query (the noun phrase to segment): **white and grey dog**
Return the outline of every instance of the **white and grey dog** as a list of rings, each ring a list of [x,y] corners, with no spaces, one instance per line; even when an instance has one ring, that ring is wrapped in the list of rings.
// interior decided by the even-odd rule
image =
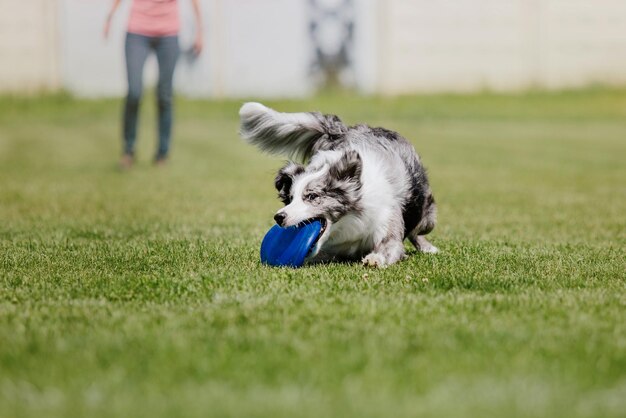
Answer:
[[[433,254],[439,250],[423,237],[434,229],[436,218],[436,207],[425,171],[412,145],[396,132],[364,125],[345,126],[337,116],[317,113],[280,113],[259,103],[245,103],[240,110],[241,125],[240,132],[244,139],[265,151],[305,162],[306,166],[291,161],[280,169],[275,180],[275,186],[284,205],[273,217],[279,226],[292,226],[314,219],[322,220],[323,231],[307,259],[310,262],[338,259],[361,260],[365,266],[386,267],[406,257],[403,241],[406,237],[420,251]]]

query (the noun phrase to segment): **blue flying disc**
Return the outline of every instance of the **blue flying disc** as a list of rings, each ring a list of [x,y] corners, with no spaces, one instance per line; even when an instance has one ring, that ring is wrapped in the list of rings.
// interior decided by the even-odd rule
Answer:
[[[304,263],[305,259],[316,243],[323,230],[323,224],[318,219],[301,224],[285,228],[275,225],[268,231],[263,240],[261,246],[260,255],[262,263],[275,266],[301,267]]]

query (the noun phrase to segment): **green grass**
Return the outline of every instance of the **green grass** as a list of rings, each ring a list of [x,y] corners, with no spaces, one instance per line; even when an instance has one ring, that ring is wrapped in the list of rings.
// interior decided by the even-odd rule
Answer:
[[[172,164],[160,171],[149,164],[154,146],[154,107],[151,99],[144,102],[138,166],[129,173],[117,173],[120,101],[81,101],[62,96],[0,99],[0,417],[162,417],[185,416],[274,417],[623,417],[626,410],[626,91],[592,90],[549,94],[403,97],[392,99],[331,95],[305,101],[269,102],[286,112],[314,109],[340,114],[349,123],[366,122],[398,130],[414,142],[428,168],[441,216],[431,239],[443,252],[435,256],[417,254],[385,270],[365,270],[359,265],[330,265],[290,270],[260,266],[258,255],[259,244],[279,204],[271,185],[280,160],[259,153],[237,139],[237,102],[178,101]]]

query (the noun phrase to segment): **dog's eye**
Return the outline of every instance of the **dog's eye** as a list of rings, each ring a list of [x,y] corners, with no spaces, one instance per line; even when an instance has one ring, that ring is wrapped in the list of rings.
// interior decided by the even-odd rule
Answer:
[[[320,196],[317,194],[313,193],[309,193],[305,195],[305,199],[311,201],[316,199]]]

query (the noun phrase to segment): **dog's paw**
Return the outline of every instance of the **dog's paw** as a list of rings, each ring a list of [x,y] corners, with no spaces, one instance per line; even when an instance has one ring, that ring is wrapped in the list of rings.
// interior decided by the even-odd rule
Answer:
[[[430,254],[435,254],[439,252],[439,249],[432,244],[422,236],[418,236],[416,246],[420,252]]]
[[[420,249],[421,252],[429,254],[437,254],[439,251],[439,249],[433,245],[429,243],[428,244],[428,245],[421,246]]]
[[[435,254],[439,252],[439,249],[433,245],[423,236],[419,236],[416,238],[417,239],[412,241],[415,246],[420,252],[430,254]]]
[[[362,263],[364,267],[385,268],[386,266],[386,261],[384,256],[380,254],[376,253],[370,253],[362,259]]]

